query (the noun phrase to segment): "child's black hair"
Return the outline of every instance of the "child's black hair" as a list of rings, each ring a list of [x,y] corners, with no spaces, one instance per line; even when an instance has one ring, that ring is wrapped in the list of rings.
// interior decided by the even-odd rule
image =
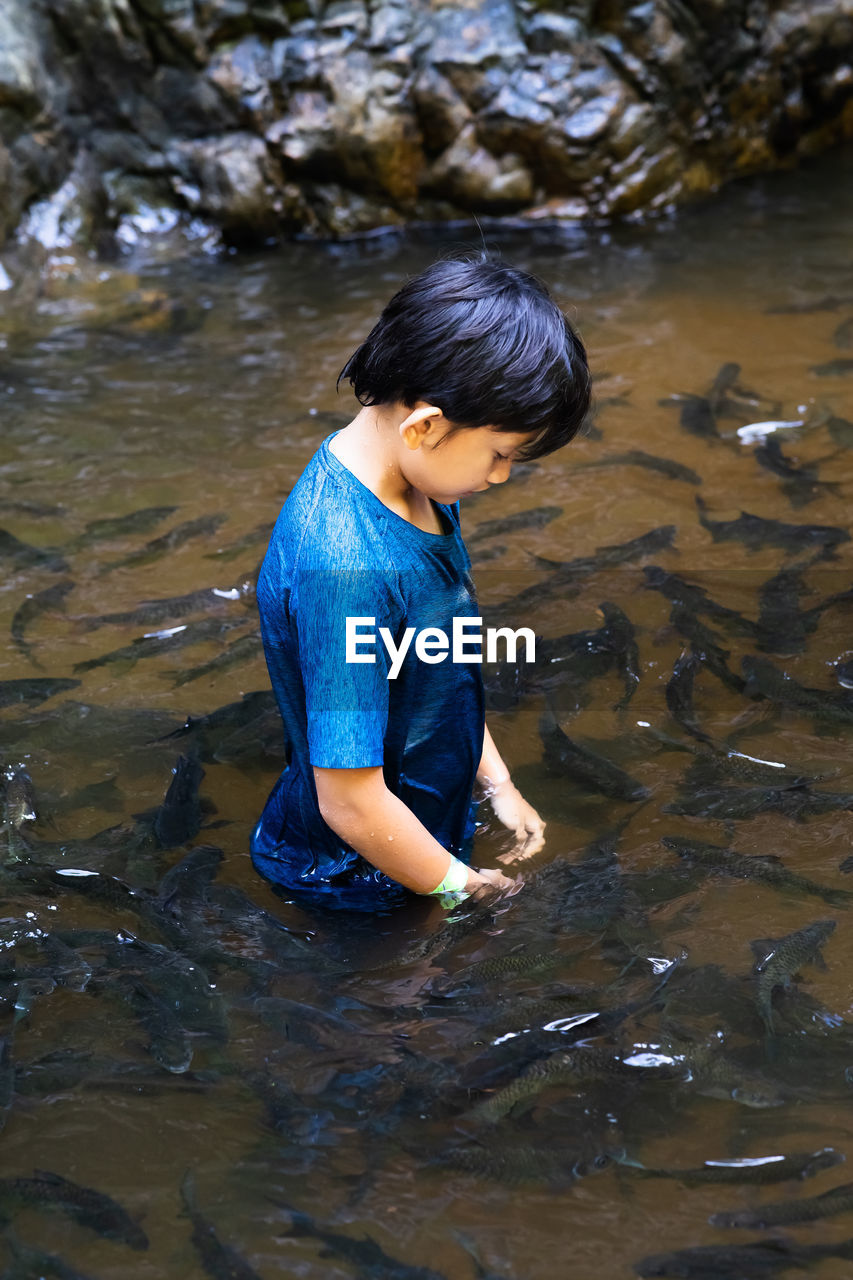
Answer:
[[[454,429],[487,426],[513,433],[538,433],[517,455],[528,460],[545,456],[569,442],[577,433],[589,411],[591,384],[585,348],[574,328],[552,299],[545,285],[536,277],[481,252],[474,258],[440,259],[410,281],[391,298],[371,332],[346,363],[337,381],[347,378],[362,406],[401,403],[411,409],[419,399],[437,405]]]

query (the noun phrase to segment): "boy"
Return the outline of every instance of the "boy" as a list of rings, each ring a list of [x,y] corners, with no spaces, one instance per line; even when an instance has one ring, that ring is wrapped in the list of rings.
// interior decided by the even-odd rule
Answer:
[[[348,426],[325,439],[289,495],[276,524],[257,584],[266,661],[286,731],[288,766],[275,785],[251,839],[255,869],[296,896],[306,892],[327,905],[376,910],[415,894],[479,894],[512,884],[501,872],[469,867],[475,778],[485,788],[497,818],[517,835],[514,857],[529,856],[544,845],[542,819],[517,791],[485,725],[480,665],[441,651],[440,634],[451,635],[454,618],[477,618],[476,600],[459,523],[459,499],[508,479],[513,460],[543,457],[573,439],[589,408],[590,379],[583,345],[540,281],[483,254],[474,260],[440,260],[404,286],[388,303],[375,327],[342,370],[363,408]],[[406,639],[428,628],[432,633],[397,660]]]

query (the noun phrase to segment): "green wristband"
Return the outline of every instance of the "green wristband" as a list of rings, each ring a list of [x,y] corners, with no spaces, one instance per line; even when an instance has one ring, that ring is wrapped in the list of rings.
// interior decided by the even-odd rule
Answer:
[[[437,896],[447,893],[459,895],[465,893],[465,887],[468,876],[468,866],[451,854],[451,861],[447,872],[441,882],[427,896]]]

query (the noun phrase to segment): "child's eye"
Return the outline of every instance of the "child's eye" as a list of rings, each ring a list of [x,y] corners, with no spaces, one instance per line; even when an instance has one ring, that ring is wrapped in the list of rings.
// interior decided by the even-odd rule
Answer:
[[[495,452],[494,456],[496,460],[507,460],[508,455],[503,455],[499,453]]]

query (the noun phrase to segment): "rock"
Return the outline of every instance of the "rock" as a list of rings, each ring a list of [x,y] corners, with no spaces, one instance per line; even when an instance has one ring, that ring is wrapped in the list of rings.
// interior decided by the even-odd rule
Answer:
[[[544,217],[626,217],[704,195],[734,175],[786,164],[853,135],[853,0],[492,0],[0,0],[0,245],[15,232],[68,251],[153,237],[157,245],[212,244],[219,228],[230,241],[264,240],[276,234],[358,235],[408,219],[453,218],[470,209]]]

